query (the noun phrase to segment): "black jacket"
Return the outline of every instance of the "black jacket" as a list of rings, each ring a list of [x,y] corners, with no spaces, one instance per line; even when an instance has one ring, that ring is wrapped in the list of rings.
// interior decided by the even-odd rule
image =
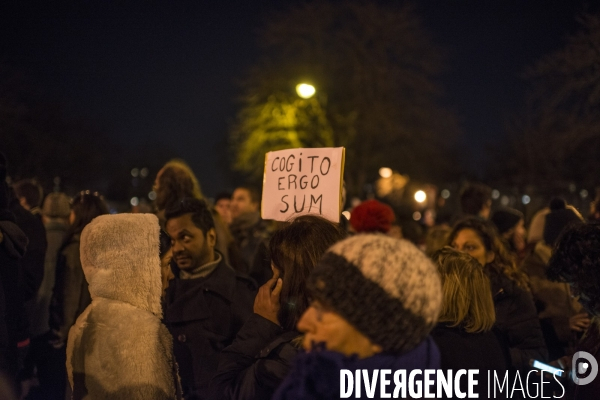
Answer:
[[[496,314],[496,326],[501,338],[510,350],[512,366],[517,369],[529,369],[530,358],[546,362],[549,358],[533,299],[530,293],[519,287],[511,280],[502,273],[492,268],[486,268],[486,272],[490,278]]]
[[[21,267],[20,262],[25,253],[28,240],[24,233],[14,222],[14,217],[4,217],[0,214],[0,233],[3,237],[0,241],[0,283],[2,295],[0,301],[4,301],[0,306],[0,319],[0,354],[0,370],[14,377],[17,371],[18,360],[17,353],[17,344],[28,338],[27,322],[20,282],[20,273]],[[3,216],[9,216],[5,212]]]
[[[186,394],[194,393],[198,399],[207,398],[207,391],[210,379],[217,369],[219,352],[232,343],[237,333],[251,314],[257,285],[251,279],[241,275],[234,270],[222,260],[211,274],[206,277],[193,279],[181,279],[177,277],[171,281],[166,291],[164,309],[164,321],[174,340],[173,350],[178,364],[182,385]]]
[[[211,383],[211,394],[213,399],[235,400],[270,399],[291,368],[292,362],[299,350],[290,342],[301,335],[296,331],[283,332],[283,328],[254,313],[239,332],[234,343],[221,352],[218,370]]]
[[[23,208],[16,199],[13,199],[9,210],[16,216],[16,223],[29,239],[26,253],[21,262],[22,267],[21,272],[21,279],[23,299],[26,302],[35,297],[42,282],[44,274],[45,260],[47,245],[46,231],[40,218]]]
[[[272,277],[271,263],[269,259],[268,249],[268,245],[272,232],[273,227],[271,222],[266,220],[262,220],[258,212],[250,212],[241,215],[232,222],[229,228],[234,239],[235,250],[229,249],[230,258],[240,264],[236,269],[246,272],[252,278],[261,286]]]
[[[486,398],[488,387],[487,370],[496,372],[498,377],[503,378],[509,367],[510,361],[507,348],[503,347],[493,331],[478,333],[469,333],[459,327],[449,327],[440,322],[434,329],[431,334],[439,349],[441,356],[441,366],[443,370],[475,369],[479,370],[478,381],[475,392],[479,394],[479,398]],[[461,384],[462,391],[466,392],[466,379],[462,379]],[[490,380],[493,382],[493,375],[490,371]]]
[[[50,317],[49,326],[58,343],[66,343],[69,331],[71,327],[76,321],[79,316],[91,302],[88,286],[81,264],[80,255],[80,234],[74,234],[61,248],[58,254],[55,275],[55,282],[50,305]]]

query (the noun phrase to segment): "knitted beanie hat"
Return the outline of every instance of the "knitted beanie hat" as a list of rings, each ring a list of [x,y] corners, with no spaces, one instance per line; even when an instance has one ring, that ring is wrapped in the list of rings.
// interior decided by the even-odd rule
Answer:
[[[62,193],[51,193],[46,196],[43,204],[42,213],[45,216],[51,218],[65,218],[69,217],[70,213],[70,198],[66,194]]]
[[[550,204],[550,212],[546,217],[543,238],[546,244],[550,246],[553,246],[560,235],[565,228],[572,223],[581,222],[583,221],[581,217],[566,204],[565,200],[558,198],[554,198]]]
[[[494,212],[491,219],[500,234],[503,234],[514,228],[521,219],[524,219],[524,215],[519,211],[515,209],[509,208],[503,208]]]
[[[390,230],[392,223],[395,219],[394,212],[391,207],[376,200],[366,200],[354,208],[351,214],[350,223],[356,232],[377,232],[386,233]]]
[[[441,281],[437,270],[429,258],[410,242],[376,234],[359,234],[337,243],[328,250],[311,274],[307,286],[310,294],[340,315],[374,343],[380,345],[385,352],[403,353],[409,351],[425,339],[437,321],[442,299]]]

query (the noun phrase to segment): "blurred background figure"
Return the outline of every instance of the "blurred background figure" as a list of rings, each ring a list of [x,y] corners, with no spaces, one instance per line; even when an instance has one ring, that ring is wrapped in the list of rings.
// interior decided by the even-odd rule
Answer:
[[[42,213],[41,207],[43,196],[43,190],[37,181],[28,179],[26,180],[22,180],[17,182],[13,185],[17,199],[22,207],[34,215],[41,219]]]
[[[46,335],[49,330],[49,316],[51,299],[55,281],[57,258],[58,252],[64,241],[69,225],[69,217],[71,213],[70,200],[65,193],[49,193],[43,202],[42,215],[48,244],[45,258],[43,278],[36,296],[26,304],[29,318],[29,326],[31,337],[31,344],[26,361],[22,379],[34,378],[38,369],[38,364],[42,365],[46,362],[45,358],[47,351],[47,339]]]
[[[534,303],[529,290],[528,278],[517,266],[514,258],[505,247],[493,224],[480,218],[471,217],[458,222],[453,228],[448,238],[448,244],[456,250],[469,254],[479,262],[490,279],[496,314],[496,325],[501,336],[501,340],[509,347],[512,367],[525,371],[530,369],[529,364],[530,359],[547,360],[548,356],[546,347]]]
[[[513,208],[503,207],[493,213],[491,220],[496,227],[500,235],[504,241],[509,251],[511,251],[516,258],[517,264],[520,265],[526,254],[526,232],[523,213]]]
[[[223,221],[226,225],[230,225],[232,221],[231,211],[230,208],[232,194],[228,192],[221,192],[215,196],[214,207],[217,212]]]
[[[166,209],[174,206],[179,201],[185,198],[190,198],[203,199],[203,195],[198,181],[192,170],[183,160],[173,159],[164,165],[157,174],[154,185],[154,190],[156,193],[155,205],[157,210],[157,215],[164,229],[165,221],[164,213]]]
[[[452,229],[446,225],[436,225],[428,230],[425,240],[425,249],[427,254],[431,257],[434,253],[442,248],[447,245],[447,240],[450,233]]]
[[[37,293],[43,280],[44,272],[44,263],[47,247],[47,243],[46,232],[40,214],[33,214],[21,205],[22,201],[17,198],[14,186],[9,189],[10,202],[9,200],[9,209],[15,215],[16,223],[26,235],[28,239],[27,252],[21,260],[21,276],[20,280],[22,297],[25,302],[31,301]],[[22,188],[30,188],[32,192],[39,193],[40,197],[35,199],[39,201],[42,192],[38,192],[39,186],[33,189],[29,181],[23,181]],[[37,203],[34,207],[39,212],[39,206]],[[32,197],[28,201],[34,201]]]
[[[490,282],[484,271],[483,267],[476,259],[465,253],[461,253],[449,247],[444,247],[433,254],[433,259],[437,266],[441,276],[443,299],[438,324],[431,333],[441,353],[441,366],[442,370],[477,369],[484,371],[496,371],[499,376],[504,376],[510,364],[509,349],[502,345],[492,330],[496,319]],[[478,387],[480,398],[486,397],[488,385],[486,373]],[[466,376],[461,382],[462,392],[467,392]]]
[[[325,252],[330,246],[346,237],[346,232],[338,225],[314,215],[305,215],[296,218],[274,233],[270,241],[269,248],[273,271],[273,277],[260,288],[254,303],[254,313],[243,326],[233,344],[221,352],[218,371],[212,381],[214,398],[225,399],[270,399],[278,386],[289,371],[293,359],[300,350],[301,335],[296,328],[298,321],[309,305],[306,283],[309,275]]]
[[[0,151],[0,375],[4,374],[10,383],[10,387],[5,388],[7,392],[16,391],[17,387],[16,382],[17,373],[21,368],[24,357],[23,352],[29,344],[29,335],[27,327],[27,318],[23,304],[22,288],[19,284],[20,280],[21,265],[20,261],[25,254],[28,240],[24,232],[16,225],[14,214],[9,211],[9,188],[6,182],[6,170],[7,164],[4,156]]]
[[[405,240],[398,240],[382,235],[358,234],[333,245],[322,258],[310,275],[307,287],[312,301],[298,323],[298,330],[304,333],[303,346],[308,353],[298,355],[290,372],[275,394],[273,399],[329,399],[340,398],[340,369],[365,370],[371,375],[375,369],[407,370],[408,375],[412,369],[436,369],[440,367],[439,352],[429,333],[436,324],[442,301],[440,278],[433,263],[416,246]],[[374,393],[380,394],[379,380]]]
[[[590,213],[589,220],[592,221],[600,221],[600,188],[596,188],[596,195],[594,199],[590,204]]]
[[[37,359],[37,375],[40,384],[39,388],[33,388],[29,396],[33,399],[64,399],[67,386],[66,365],[66,343],[69,330],[79,316],[91,301],[87,283],[82,270],[80,255],[80,235],[84,228],[95,218],[100,215],[108,214],[108,207],[98,192],[82,191],[72,199],[69,219],[70,225],[65,234],[64,240],[58,251],[55,273],[55,281],[50,305],[49,332],[45,334],[44,348],[40,348]]]
[[[238,254],[233,254],[229,257],[239,262],[243,267],[239,269],[250,275],[261,287],[271,276],[270,262],[268,258],[268,242],[275,226],[271,221],[263,220],[260,213],[260,206],[261,200],[260,191],[253,187],[247,186],[240,186],[234,190],[230,206],[232,221],[229,227],[235,243],[234,251]]]
[[[570,224],[583,222],[581,216],[566,205],[564,199],[556,198],[551,201],[549,211],[545,216],[542,240],[537,242],[532,252],[524,261],[521,269],[528,274],[532,293],[536,305],[544,336],[549,352],[550,359],[555,360],[567,354],[571,354],[582,332],[589,326],[589,317],[580,304],[571,294],[568,284],[550,280],[547,274],[548,264],[551,258],[552,250],[561,234]]]
[[[585,310],[593,317],[589,326],[583,337],[574,350],[589,352],[596,360],[600,360],[600,224],[596,222],[586,224],[580,223],[574,225],[567,229],[561,237],[549,262],[548,275],[551,279],[558,279],[569,284],[574,295],[578,296]],[[600,391],[600,380],[597,376],[592,382],[586,385],[574,385],[569,388],[573,399],[578,400],[597,398]],[[563,368],[573,368],[577,367],[570,365],[571,353],[560,361]]]
[[[350,224],[353,231],[357,233],[382,233],[387,234],[390,230],[395,219],[395,215],[393,210],[390,206],[373,199],[371,200],[365,200],[353,209],[351,215]]]
[[[529,250],[532,250],[539,241],[543,240],[543,237],[546,215],[551,212],[549,207],[545,207],[535,213],[531,220],[528,231],[527,236],[527,245]]]
[[[70,199],[65,193],[49,193],[43,204],[42,213],[48,246],[45,258],[44,276],[39,290],[35,298],[31,303],[30,328],[33,338],[48,332],[49,311],[50,301],[55,281],[55,271],[58,252],[65,239],[65,236],[69,227],[69,218],[71,214]]]
[[[492,200],[492,191],[490,187],[480,183],[467,183],[462,189],[460,193],[460,202],[462,214],[465,216],[474,216],[486,220],[489,218],[491,210]]]

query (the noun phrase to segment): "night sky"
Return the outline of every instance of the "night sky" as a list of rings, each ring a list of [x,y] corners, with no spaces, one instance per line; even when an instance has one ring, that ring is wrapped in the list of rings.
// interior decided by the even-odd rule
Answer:
[[[237,111],[235,99],[239,92],[236,82],[257,58],[256,32],[272,12],[284,10],[300,1],[192,1],[116,2],[103,1],[47,2],[8,1],[0,7],[0,62],[27,74],[36,87],[48,100],[62,104],[70,115],[84,118],[100,126],[122,143],[131,147],[166,145],[193,167],[205,192],[210,195],[231,185],[218,161],[223,155],[228,126]],[[579,0],[541,1],[426,0],[415,3],[417,11],[435,42],[447,51],[446,68],[440,80],[446,92],[442,103],[456,112],[465,133],[462,144],[468,160],[480,160],[487,142],[502,139],[505,121],[520,110],[526,87],[520,76],[525,67],[564,44],[566,35],[576,31],[575,15],[586,9],[598,10]]]

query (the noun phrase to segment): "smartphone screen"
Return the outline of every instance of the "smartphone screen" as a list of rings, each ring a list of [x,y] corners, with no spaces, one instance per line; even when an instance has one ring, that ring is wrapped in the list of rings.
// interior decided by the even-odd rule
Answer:
[[[562,377],[564,373],[564,371],[560,369],[541,362],[537,360],[532,360],[531,366],[534,368],[549,372],[554,374],[560,377]]]

